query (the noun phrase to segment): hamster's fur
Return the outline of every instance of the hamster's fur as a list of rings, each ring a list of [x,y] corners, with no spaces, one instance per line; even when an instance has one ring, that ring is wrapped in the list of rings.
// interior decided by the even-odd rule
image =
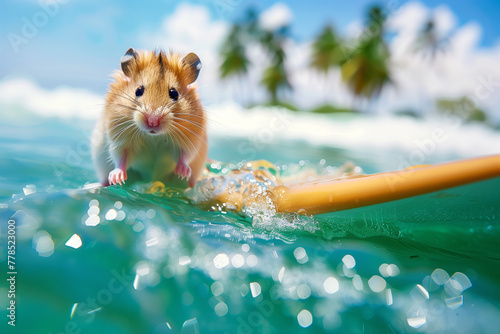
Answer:
[[[104,111],[96,126],[92,139],[92,150],[95,167],[99,180],[103,186],[122,184],[129,176],[130,171],[144,181],[161,181],[167,184],[175,183],[179,179],[188,179],[188,185],[192,187],[200,176],[206,160],[207,150],[206,118],[194,84],[202,65],[199,59],[193,52],[184,57],[174,52],[166,53],[162,51],[136,51],[131,47],[121,59],[121,71],[115,73],[107,94]]]

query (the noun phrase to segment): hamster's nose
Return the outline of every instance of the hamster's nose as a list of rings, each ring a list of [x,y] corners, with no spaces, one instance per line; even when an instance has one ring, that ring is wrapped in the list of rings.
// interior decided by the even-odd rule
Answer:
[[[160,123],[160,118],[158,116],[154,115],[150,115],[146,117],[146,122],[149,127],[157,127]]]

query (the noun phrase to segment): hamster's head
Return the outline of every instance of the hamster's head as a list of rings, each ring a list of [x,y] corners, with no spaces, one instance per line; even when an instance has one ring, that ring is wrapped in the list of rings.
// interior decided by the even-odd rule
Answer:
[[[107,99],[107,104],[111,112],[112,123],[119,123],[121,126],[112,126],[127,132],[131,129],[144,134],[153,135],[169,135],[175,138],[180,130],[178,124],[187,116],[197,112],[199,108],[196,90],[193,84],[197,78],[201,68],[201,62],[196,54],[190,53],[184,57],[177,53],[166,53],[162,51],[144,51],[138,52],[131,47],[121,59],[121,71],[114,76],[115,82],[111,84]]]

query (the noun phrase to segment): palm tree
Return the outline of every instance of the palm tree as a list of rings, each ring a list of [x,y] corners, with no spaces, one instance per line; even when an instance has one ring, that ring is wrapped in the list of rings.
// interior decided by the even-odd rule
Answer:
[[[250,9],[241,24],[234,24],[221,48],[220,54],[222,58],[222,62],[219,69],[220,77],[223,79],[233,76],[240,76],[240,84],[242,77],[247,74],[250,63],[246,53],[247,46],[251,43],[258,43],[266,50],[271,60],[270,66],[265,69],[260,83],[267,89],[271,97],[271,103],[277,104],[279,92],[291,88],[287,72],[285,66],[285,53],[283,49],[283,45],[288,32],[288,27],[281,27],[273,31],[264,31],[258,24],[258,16],[256,10]]]
[[[246,74],[248,70],[249,61],[246,55],[242,33],[242,29],[239,25],[235,24],[232,28],[221,49],[221,55],[223,60],[219,70],[221,78],[223,79],[234,75],[241,76]]]
[[[342,50],[342,42],[335,33],[331,25],[326,25],[320,34],[316,39],[312,46],[312,55],[311,66],[326,75],[332,67],[340,66],[344,60],[344,54]]]
[[[360,38],[355,45],[354,49],[350,50],[346,60],[341,68],[343,80],[354,95],[358,98],[365,98],[370,101],[379,96],[384,86],[391,81],[389,62],[390,55],[389,50],[384,40],[384,26],[385,18],[380,7],[373,7],[369,12],[369,16],[366,30],[368,33],[363,35],[366,38]]]
[[[266,49],[271,59],[271,63],[264,71],[260,82],[268,91],[271,97],[271,104],[279,104],[278,95],[280,91],[290,90],[293,89],[289,81],[287,71],[285,67],[285,62],[286,56],[283,47],[284,42],[289,30],[289,27],[285,26],[279,28],[274,31],[260,31],[260,36],[259,41],[263,48]]]
[[[270,66],[265,69],[261,80],[261,84],[267,89],[271,96],[271,104],[279,104],[278,96],[278,92],[282,90],[293,89],[288,79],[287,72],[284,65],[285,59],[285,54],[280,44],[276,44],[278,45],[273,45],[274,52],[274,56]]]
[[[414,46],[413,51],[423,53],[430,52],[430,57],[432,61],[439,51],[443,51],[447,48],[448,38],[439,37],[437,32],[434,18],[430,17],[425,23],[416,38],[414,42]]]

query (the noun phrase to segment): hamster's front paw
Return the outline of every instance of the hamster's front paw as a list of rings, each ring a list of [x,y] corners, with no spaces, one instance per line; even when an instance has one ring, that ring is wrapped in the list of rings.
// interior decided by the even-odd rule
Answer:
[[[110,185],[114,185],[118,184],[122,185],[122,183],[124,184],[127,177],[126,171],[123,171],[123,170],[119,168],[115,168],[114,170],[109,173],[109,175],[108,180]]]
[[[191,174],[191,168],[186,163],[182,161],[178,161],[174,173],[179,176],[183,179],[185,178],[189,178]]]

